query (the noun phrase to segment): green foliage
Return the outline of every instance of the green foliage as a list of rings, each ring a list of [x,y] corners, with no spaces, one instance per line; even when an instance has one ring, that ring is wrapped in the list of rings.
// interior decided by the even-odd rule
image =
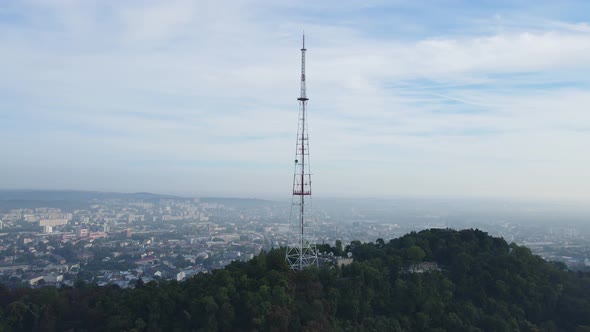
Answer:
[[[234,262],[224,269],[197,275],[185,282],[165,281],[145,283],[139,279],[134,289],[121,289],[115,286],[98,287],[81,283],[72,288],[8,289],[0,286],[0,331],[41,330],[86,331],[586,331],[590,330],[590,274],[568,272],[561,264],[547,263],[527,249],[490,236],[478,230],[437,230],[433,229],[407,235],[387,242],[379,239],[373,243],[352,242],[345,250],[353,253],[354,262],[348,266],[306,270],[299,273],[290,272],[284,258],[284,248],[263,252],[248,262]],[[417,274],[409,267],[419,262],[437,262],[439,269]],[[338,242],[335,247],[326,246],[324,251],[345,253]],[[174,263],[181,265],[184,261],[179,255]]]
[[[415,245],[410,247],[406,250],[406,255],[409,261],[413,263],[418,263],[422,261],[426,255],[423,249],[418,246]]]

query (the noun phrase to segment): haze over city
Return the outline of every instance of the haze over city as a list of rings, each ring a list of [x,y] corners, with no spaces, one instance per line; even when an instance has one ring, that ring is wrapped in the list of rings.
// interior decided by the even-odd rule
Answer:
[[[296,134],[301,35],[304,28],[306,36],[311,158],[315,197],[489,197],[588,201],[590,187],[588,143],[590,132],[590,57],[589,3],[581,1],[498,2],[494,1],[426,3],[411,2],[217,1],[114,2],[92,1],[3,1],[0,5],[0,149],[0,188],[73,189],[131,192],[142,191],[176,194],[290,198]]]

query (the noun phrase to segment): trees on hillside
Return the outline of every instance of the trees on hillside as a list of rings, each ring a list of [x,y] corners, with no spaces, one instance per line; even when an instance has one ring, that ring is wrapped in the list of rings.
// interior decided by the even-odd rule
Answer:
[[[373,243],[352,242],[345,250],[353,253],[354,262],[348,266],[306,270],[299,273],[290,272],[284,260],[284,248],[261,253],[249,262],[234,262],[224,269],[197,275],[185,282],[162,280],[145,284],[138,280],[135,289],[121,289],[115,286],[100,287],[82,284],[75,287],[8,290],[0,286],[0,330],[13,331],[27,330],[156,331],[314,331],[323,330],[346,331],[499,331],[510,330],[583,331],[590,326],[590,274],[568,272],[562,265],[545,262],[527,249],[490,236],[478,230],[459,231],[434,229],[406,235],[388,242],[379,239]],[[437,263],[443,270],[424,273],[413,273],[409,266],[423,261]],[[335,247],[327,246],[321,250],[346,254],[339,244]]]

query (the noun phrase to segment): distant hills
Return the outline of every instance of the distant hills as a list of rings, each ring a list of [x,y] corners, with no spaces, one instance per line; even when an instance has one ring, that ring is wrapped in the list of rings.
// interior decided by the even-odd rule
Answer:
[[[0,200],[38,201],[61,201],[86,202],[95,199],[150,199],[173,198],[182,198],[177,196],[154,194],[145,192],[133,193],[120,193],[110,192],[88,191],[60,190],[0,190]]]
[[[31,208],[44,207],[69,208],[82,208],[86,205],[94,200],[141,200],[147,202],[154,202],[163,199],[188,200],[192,198],[170,195],[157,194],[145,192],[129,193],[106,192],[94,191],[62,190],[0,190],[0,208]],[[237,207],[251,207],[274,203],[266,200],[250,198],[199,197],[201,202],[222,204]]]
[[[88,203],[94,200],[140,200],[151,201],[168,198],[173,199],[182,199],[181,197],[169,195],[163,195],[148,193],[122,193],[89,191],[58,190],[0,190],[0,208],[8,209],[17,208],[27,208],[50,207],[66,209],[74,209],[86,207]]]
[[[432,229],[408,234],[388,242],[378,239],[373,243],[353,242],[343,251],[353,253],[354,263],[342,267],[332,266],[295,273],[289,270],[284,260],[284,249],[261,253],[248,262],[235,262],[210,274],[199,274],[185,282],[166,281],[136,282],[136,289],[120,289],[115,286],[100,287],[79,283],[75,287],[9,290],[0,288],[0,330],[126,331],[462,331],[590,331],[590,274],[568,271],[563,264],[547,262],[532,254],[530,250],[476,230]],[[322,252],[342,253],[342,248],[321,245]]]

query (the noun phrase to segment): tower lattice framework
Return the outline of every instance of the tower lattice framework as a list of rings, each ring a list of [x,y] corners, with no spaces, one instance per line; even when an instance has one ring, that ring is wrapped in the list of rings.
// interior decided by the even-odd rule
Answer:
[[[296,148],[295,170],[294,173],[291,211],[289,233],[289,237],[286,254],[286,260],[292,270],[299,271],[310,266],[318,266],[317,252],[314,237],[314,225],[311,213],[311,178],[309,156],[309,140],[307,124],[307,104],[308,100],[306,92],[305,58],[306,54],[305,41],[305,36],[303,36],[303,46],[301,50],[301,84],[300,97],[296,99],[299,101],[299,115]]]

